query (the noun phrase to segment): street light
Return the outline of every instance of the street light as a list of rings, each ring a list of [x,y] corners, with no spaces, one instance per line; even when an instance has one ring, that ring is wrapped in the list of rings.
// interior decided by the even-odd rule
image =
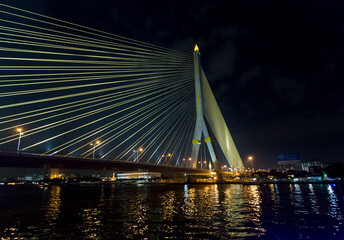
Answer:
[[[253,157],[251,156],[249,156],[248,159],[251,163],[251,169],[253,172]]]
[[[191,163],[190,161],[193,159],[190,157],[188,158],[189,162],[188,166],[190,167]]]
[[[18,144],[17,149],[18,153],[20,150],[20,146],[21,140],[22,134],[23,136],[22,128],[17,128],[17,131],[19,134]]]
[[[163,157],[164,159],[165,155],[163,154],[159,160],[158,163],[159,165],[160,163]]]
[[[171,153],[168,153],[166,157],[166,164],[168,164],[168,161],[171,160]],[[170,158],[167,158],[168,157]]]
[[[143,148],[138,148],[140,149],[134,150],[133,150],[135,154],[136,152],[136,157],[135,161],[138,161],[139,153],[139,152],[143,152]]]
[[[92,143],[89,145],[93,146],[93,160],[95,157],[95,150],[96,146],[100,145],[101,142],[98,140],[96,141],[94,142],[96,143]]]

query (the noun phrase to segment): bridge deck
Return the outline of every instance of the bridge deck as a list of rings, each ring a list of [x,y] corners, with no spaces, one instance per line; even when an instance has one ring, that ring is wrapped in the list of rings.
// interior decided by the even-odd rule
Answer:
[[[53,155],[55,156],[27,153],[23,153],[0,151],[0,167],[36,168],[41,168],[46,167],[64,169],[95,169],[102,170],[125,171],[150,171],[166,173],[173,173],[180,174],[184,173],[198,175],[209,174],[210,170],[200,169],[196,169],[180,167],[176,166],[158,165],[146,163],[140,163],[107,159],[97,159],[68,156]]]

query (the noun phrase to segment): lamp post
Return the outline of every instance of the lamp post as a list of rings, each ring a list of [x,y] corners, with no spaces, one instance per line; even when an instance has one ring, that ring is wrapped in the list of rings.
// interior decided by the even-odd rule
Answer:
[[[190,157],[188,158],[189,162],[188,167],[190,167],[192,158]]]
[[[95,157],[95,150],[96,146],[100,145],[100,141],[98,140],[96,141],[94,142],[96,143],[92,143],[89,145],[93,146],[93,160]]]
[[[21,138],[23,134],[22,129],[23,128],[17,128],[17,132],[19,133],[19,137],[18,142],[17,151],[20,152],[20,148]]]
[[[165,156],[164,153],[160,158],[158,162],[159,165],[161,161]]]
[[[135,162],[138,161],[139,153],[139,152],[143,152],[143,148],[138,148],[140,149],[134,150],[134,153],[136,153],[136,157]]]
[[[166,165],[171,158],[171,153],[168,153],[166,157]],[[169,158],[168,159],[168,157],[169,157]]]
[[[248,159],[251,163],[251,171],[253,171],[253,157],[251,156],[249,156]]]

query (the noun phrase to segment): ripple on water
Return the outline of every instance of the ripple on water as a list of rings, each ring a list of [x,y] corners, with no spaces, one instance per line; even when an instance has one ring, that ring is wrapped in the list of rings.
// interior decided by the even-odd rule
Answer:
[[[337,185],[318,184],[244,185],[237,184],[219,185],[122,185],[83,187],[71,187],[50,186],[45,189],[38,189],[32,186],[0,187],[0,232],[2,239],[146,239],[253,239],[259,237],[259,239],[344,239],[343,220],[343,199]]]

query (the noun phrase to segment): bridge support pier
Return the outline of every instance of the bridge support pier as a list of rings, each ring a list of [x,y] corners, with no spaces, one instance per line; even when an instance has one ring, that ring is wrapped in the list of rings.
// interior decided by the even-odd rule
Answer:
[[[224,181],[224,180],[223,176],[222,171],[217,171],[216,174],[216,178],[215,182],[218,183],[223,183]]]

